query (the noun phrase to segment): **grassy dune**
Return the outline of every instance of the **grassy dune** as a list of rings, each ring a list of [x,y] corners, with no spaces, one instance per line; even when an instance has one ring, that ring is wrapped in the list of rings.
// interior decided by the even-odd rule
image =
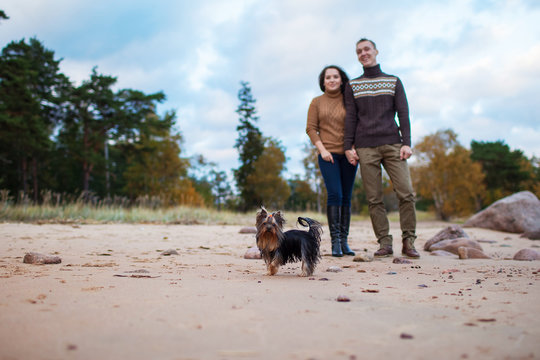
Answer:
[[[201,224],[224,225],[240,225],[249,226],[254,225],[256,211],[244,213],[229,211],[218,211],[213,209],[182,206],[167,208],[129,207],[100,205],[96,206],[77,203],[57,206],[49,205],[18,205],[3,203],[0,208],[0,221],[7,222],[52,223],[144,223],[169,224]],[[298,216],[310,217],[326,224],[326,214],[314,212],[289,212],[285,210],[284,215],[289,224],[293,223]],[[418,220],[434,220],[434,214],[423,212],[418,212]],[[368,220],[368,216],[358,215],[353,215],[353,221]],[[399,217],[397,213],[389,213],[390,221],[397,221]]]

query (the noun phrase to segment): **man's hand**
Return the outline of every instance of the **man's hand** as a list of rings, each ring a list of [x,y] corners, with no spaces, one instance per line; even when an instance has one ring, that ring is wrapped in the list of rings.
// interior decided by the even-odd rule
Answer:
[[[412,150],[409,146],[405,145],[403,145],[400,150],[400,159],[403,160],[409,159],[412,155]]]
[[[344,152],[348,161],[351,165],[356,166],[358,162],[359,158],[355,150],[353,149],[351,149]]]

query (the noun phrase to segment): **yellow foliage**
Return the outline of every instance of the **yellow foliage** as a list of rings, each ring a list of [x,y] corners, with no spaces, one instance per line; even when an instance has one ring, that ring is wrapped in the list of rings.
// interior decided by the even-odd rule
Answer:
[[[485,190],[484,175],[480,164],[472,161],[470,157],[470,151],[461,146],[457,141],[457,135],[450,130],[440,131],[433,135],[426,136],[415,148],[417,154],[420,161],[418,165],[411,167],[411,176],[418,195],[424,198],[433,200],[437,217],[443,220],[447,220],[452,217],[469,215],[479,210],[479,201]]]

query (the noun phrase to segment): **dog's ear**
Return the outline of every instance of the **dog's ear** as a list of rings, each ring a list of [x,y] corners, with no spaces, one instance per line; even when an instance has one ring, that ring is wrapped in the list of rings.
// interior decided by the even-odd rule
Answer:
[[[266,217],[268,213],[266,209],[262,206],[261,205],[261,210],[257,213],[257,217],[260,216],[262,216]]]
[[[256,218],[256,226],[257,226],[265,220],[268,214],[265,208],[261,206],[261,210],[257,213]]]
[[[277,211],[273,213],[273,217],[274,217],[276,222],[282,227],[285,222],[285,220],[281,212],[282,211]]]

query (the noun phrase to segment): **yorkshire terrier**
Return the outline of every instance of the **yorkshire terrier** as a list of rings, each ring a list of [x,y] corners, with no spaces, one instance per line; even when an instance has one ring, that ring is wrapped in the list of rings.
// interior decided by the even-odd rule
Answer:
[[[256,217],[256,243],[267,266],[269,275],[275,275],[278,271],[279,267],[287,263],[302,261],[302,272],[301,276],[309,276],[313,274],[316,266],[320,259],[320,244],[322,231],[322,227],[320,223],[312,219],[303,217],[298,217],[298,223],[305,227],[309,227],[308,231],[296,230],[290,230],[283,233],[283,225],[285,221],[280,211],[269,214],[262,206]]]

